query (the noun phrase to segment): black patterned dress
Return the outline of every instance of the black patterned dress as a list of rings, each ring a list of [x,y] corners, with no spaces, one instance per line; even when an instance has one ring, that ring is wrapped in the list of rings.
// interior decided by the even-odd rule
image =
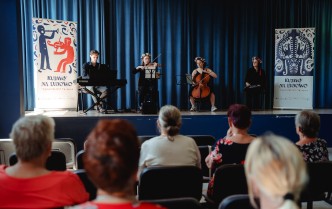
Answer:
[[[244,164],[246,153],[250,143],[244,144],[240,144],[232,141],[232,140],[225,138],[218,140],[215,147],[215,149],[209,154],[213,157],[212,170],[213,170],[224,164]],[[212,197],[213,191],[214,176],[213,176],[210,181],[208,186],[207,195]]]
[[[314,162],[329,161],[329,156],[327,148],[327,142],[323,139],[318,138],[316,141],[307,144],[301,145],[296,145],[302,153],[305,162]]]

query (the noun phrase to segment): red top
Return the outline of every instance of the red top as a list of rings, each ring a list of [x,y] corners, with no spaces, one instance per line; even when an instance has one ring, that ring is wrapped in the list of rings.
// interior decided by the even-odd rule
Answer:
[[[73,207],[71,208],[74,209],[167,209],[159,205],[148,203],[139,203],[141,202],[133,203],[118,203],[120,204],[103,203],[87,202],[87,203]]]
[[[18,178],[7,175],[5,171],[7,166],[3,165],[0,165],[0,208],[16,208],[25,209],[32,208],[36,209],[43,208],[52,208],[77,204],[87,201],[89,196],[78,176],[68,171],[52,171],[48,174],[32,178]]]

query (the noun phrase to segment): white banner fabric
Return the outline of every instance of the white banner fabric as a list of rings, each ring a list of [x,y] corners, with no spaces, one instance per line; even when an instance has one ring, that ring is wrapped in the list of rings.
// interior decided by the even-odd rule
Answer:
[[[314,50],[315,28],[293,28],[291,29],[275,29],[275,64],[274,73],[275,77],[274,84],[274,97],[273,108],[278,109],[313,109],[313,81],[314,59]]]
[[[52,20],[48,19],[32,18],[33,36],[34,71],[35,104],[35,109],[48,110],[76,109],[78,96],[77,87],[73,82],[77,77],[77,23],[63,20]]]

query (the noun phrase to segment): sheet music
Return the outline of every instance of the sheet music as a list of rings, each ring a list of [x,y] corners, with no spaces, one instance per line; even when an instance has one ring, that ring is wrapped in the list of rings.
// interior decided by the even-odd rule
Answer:
[[[156,78],[156,67],[152,66],[147,66],[143,69],[145,69],[145,78],[147,79]]]
[[[186,80],[187,84],[193,85],[192,84],[194,83],[192,79],[192,75],[190,74],[186,74],[185,77],[186,75]]]

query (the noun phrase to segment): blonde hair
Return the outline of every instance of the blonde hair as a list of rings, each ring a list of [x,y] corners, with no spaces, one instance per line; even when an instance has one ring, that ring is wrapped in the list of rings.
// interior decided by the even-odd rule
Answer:
[[[54,131],[55,123],[53,119],[46,116],[40,115],[36,115],[34,116],[29,116],[23,117],[16,121],[12,128],[10,135],[10,138],[12,138],[15,146],[16,154],[19,159],[23,161],[29,161],[36,158],[40,157],[48,148],[52,143],[54,139]]]
[[[161,130],[162,129],[166,132],[169,139],[169,140],[173,140],[173,136],[177,135],[179,133],[181,125],[182,125],[181,116],[180,110],[176,107],[171,105],[165,105],[160,109],[159,114],[158,121],[160,125]]]
[[[267,197],[271,202],[280,203],[280,209],[298,209],[297,200],[298,200],[301,192],[308,179],[306,169],[306,165],[298,149],[292,142],[285,138],[277,135],[270,134],[258,138],[253,141],[249,147],[246,155],[245,164],[245,169],[248,185],[248,189],[251,202],[257,209],[257,206],[254,201],[254,184],[261,194]],[[295,198],[285,198],[285,194]]]

